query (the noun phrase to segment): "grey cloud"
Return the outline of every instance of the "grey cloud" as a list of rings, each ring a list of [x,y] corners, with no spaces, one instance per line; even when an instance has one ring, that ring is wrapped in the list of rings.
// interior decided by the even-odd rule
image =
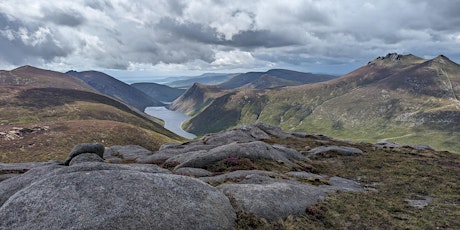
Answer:
[[[157,26],[167,33],[169,32],[180,38],[205,44],[228,46],[239,48],[275,47],[279,47],[300,44],[298,40],[285,35],[275,33],[269,30],[252,30],[242,31],[239,33],[234,35],[231,40],[225,40],[222,34],[220,34],[213,28],[202,24],[190,22],[184,23],[180,23],[171,18],[163,18],[158,24]]]
[[[43,19],[47,21],[49,21],[58,25],[61,25],[73,27],[79,26],[85,22],[85,18],[80,14],[80,12],[70,9],[58,9],[42,8],[41,10],[44,15]]]
[[[25,62],[37,62],[41,60],[48,62],[52,61],[55,57],[64,57],[70,54],[71,50],[57,45],[51,35],[47,34],[40,42],[32,44],[26,44],[20,37],[19,30],[25,30],[31,34],[37,32],[39,29],[39,25],[27,25],[20,21],[16,20],[11,20],[4,14],[0,13],[0,38],[0,54],[0,58],[12,64],[16,65],[31,64]],[[6,36],[5,33],[9,33],[10,36]],[[36,59],[40,60],[35,61]]]

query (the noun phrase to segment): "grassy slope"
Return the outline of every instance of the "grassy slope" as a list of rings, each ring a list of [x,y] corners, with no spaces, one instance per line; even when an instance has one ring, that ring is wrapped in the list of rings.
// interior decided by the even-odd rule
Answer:
[[[375,142],[385,139],[406,144],[427,144],[441,150],[460,152],[460,128],[458,122],[460,118],[460,103],[457,99],[460,82],[460,66],[441,56],[430,61],[424,60],[411,55],[404,56],[398,61],[393,61],[386,59],[378,59],[359,69],[341,78],[332,80],[326,83],[321,83],[267,90],[258,97],[250,97],[247,90],[236,93],[237,100],[220,105],[216,104],[210,105],[215,112],[204,110],[189,121],[187,128],[194,127],[190,131],[199,133],[203,130],[209,130],[215,116],[220,116],[220,107],[226,108],[225,113],[240,113],[240,120],[235,124],[235,120],[219,120],[219,127],[229,128],[235,125],[252,123],[256,121],[261,121],[282,127],[285,131],[304,131],[321,133],[355,141]],[[205,119],[211,122],[193,123]]]
[[[157,149],[161,143],[184,139],[163,128],[162,121],[140,112],[127,105],[101,94],[82,82],[67,75],[26,66],[12,71],[1,71],[0,76],[0,106],[1,152],[0,161],[31,161],[60,159],[68,153],[68,149],[81,142],[104,141],[107,145],[124,144],[137,144],[153,150]],[[31,134],[31,140],[22,137],[12,140],[6,138],[6,134],[15,127],[24,128],[44,125],[51,128],[49,132],[38,132]],[[54,129],[57,125],[67,127],[62,129]],[[99,134],[111,138],[96,138]],[[128,136],[123,129],[130,130]],[[26,155],[32,155],[33,157],[24,156],[24,150]],[[33,146],[30,150],[27,146]]]
[[[114,145],[139,145],[151,150],[157,150],[160,146],[166,142],[173,142],[175,140],[151,130],[142,128],[127,123],[105,120],[73,120],[69,121],[44,122],[40,123],[0,126],[0,132],[7,132],[13,129],[13,127],[27,128],[40,127],[45,129],[31,133],[25,133],[19,138],[11,140],[4,139],[0,139],[0,144],[2,147],[0,150],[0,162],[29,162],[55,160],[64,160],[72,148],[77,144],[84,143],[98,142],[103,144],[108,147]]]
[[[400,149],[388,149],[384,150],[374,149],[372,145],[358,144],[353,146],[362,149],[365,153],[360,156],[343,156],[331,155],[327,157],[319,157],[312,161],[313,172],[333,176],[338,176],[355,180],[368,189],[366,193],[358,193],[342,192],[330,194],[328,198],[318,204],[307,209],[305,215],[298,217],[292,217],[272,223],[250,216],[240,216],[237,229],[255,228],[260,229],[437,229],[458,229],[460,225],[460,202],[458,198],[460,169],[460,155],[446,152],[421,151],[408,148]],[[314,147],[322,144],[313,138],[303,139],[279,139],[271,140],[270,143],[284,144],[300,151],[304,150],[305,146]],[[408,205],[407,199],[424,199],[425,195],[431,197],[433,202],[424,208],[416,208]],[[335,142],[332,144],[345,145],[350,144]]]

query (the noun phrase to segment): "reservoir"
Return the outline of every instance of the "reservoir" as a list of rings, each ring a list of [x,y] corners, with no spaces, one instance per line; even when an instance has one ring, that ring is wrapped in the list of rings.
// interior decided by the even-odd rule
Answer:
[[[147,107],[144,112],[150,115],[161,119],[164,120],[165,124],[165,128],[183,137],[187,138],[192,139],[196,137],[196,135],[189,133],[185,131],[181,128],[182,123],[190,117],[180,112],[170,110],[163,106],[159,106],[161,107]]]

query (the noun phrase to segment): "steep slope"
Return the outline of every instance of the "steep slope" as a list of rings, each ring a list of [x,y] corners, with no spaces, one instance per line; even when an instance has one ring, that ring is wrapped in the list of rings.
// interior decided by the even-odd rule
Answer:
[[[0,71],[0,146],[0,161],[15,161],[25,158],[33,160],[30,156],[35,156],[39,160],[47,160],[65,157],[63,148],[82,142],[104,142],[109,145],[124,144],[129,143],[142,145],[152,149],[158,148],[162,143],[181,139],[180,137],[163,128],[162,121],[142,113],[123,103],[101,93],[80,80],[65,74],[26,66],[10,71]],[[146,139],[138,138],[141,136]]]
[[[264,80],[260,78],[265,78],[265,81],[269,80],[267,76],[271,77],[271,81],[277,80],[275,85],[264,83],[268,86],[267,88],[284,86],[305,84],[326,81],[335,78],[334,76],[322,74],[316,74],[299,72],[290,70],[280,69],[273,69],[266,72],[251,72],[240,74],[221,84],[219,86],[224,88],[231,89],[239,88],[251,83],[259,85],[258,89],[262,89],[263,85],[256,82]]]
[[[387,54],[387,56],[377,58],[366,65],[342,77],[326,82],[267,90],[256,93],[257,97],[249,96],[248,92],[240,91],[231,96],[232,100],[228,100],[221,104],[214,102],[208,106],[216,111],[224,111],[229,114],[228,108],[239,114],[237,120],[233,118],[227,121],[227,128],[235,124],[247,124],[257,121],[261,121],[280,126],[286,130],[316,132],[351,140],[375,142],[384,139],[410,144],[426,144],[431,145],[438,149],[460,152],[460,127],[458,122],[460,118],[460,103],[458,99],[460,70],[460,66],[441,55],[431,60],[425,60],[412,55]],[[195,115],[187,124],[186,128],[195,133],[200,133],[200,130],[207,130],[214,125],[213,121],[223,117],[221,113],[203,110],[200,114]],[[209,120],[205,126],[200,121],[202,116]]]
[[[182,95],[174,101],[168,106],[171,110],[175,110],[189,115],[193,115],[197,113],[202,109],[211,103],[214,99],[223,95],[229,92],[229,91],[221,88],[217,86],[205,85],[196,83],[191,87]]]
[[[242,88],[263,89],[275,88],[277,87],[290,86],[299,85],[300,83],[296,81],[294,81],[282,79],[268,75],[264,74],[255,80],[241,87]]]
[[[154,83],[133,83],[135,84],[131,84],[131,86],[141,91],[151,97],[159,101],[166,102],[172,102],[185,92],[187,90],[183,89],[175,88],[160,84]]]
[[[122,101],[142,111],[149,106],[159,106],[164,105],[158,99],[152,98],[147,95],[141,91],[135,88],[104,73],[96,71],[86,71],[80,72],[72,71],[68,71],[67,74],[77,78],[85,82],[89,85],[93,87],[103,93],[113,97]]]

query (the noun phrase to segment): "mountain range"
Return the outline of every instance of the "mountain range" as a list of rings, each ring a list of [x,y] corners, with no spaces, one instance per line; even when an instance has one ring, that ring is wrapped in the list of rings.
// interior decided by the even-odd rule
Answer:
[[[429,60],[410,55],[391,53],[383,57],[379,57],[364,66],[341,77],[324,82],[262,90],[245,88],[229,90],[225,89],[216,90],[215,86],[205,86],[193,87],[171,104],[171,108],[194,116],[183,125],[187,131],[200,135],[211,132],[215,132],[242,124],[248,124],[259,121],[282,127],[284,130],[316,132],[357,141],[375,142],[385,140],[413,144],[422,143],[431,145],[438,149],[460,152],[460,128],[459,124],[460,116],[460,66],[442,55]],[[228,88],[246,85],[245,81]]]

